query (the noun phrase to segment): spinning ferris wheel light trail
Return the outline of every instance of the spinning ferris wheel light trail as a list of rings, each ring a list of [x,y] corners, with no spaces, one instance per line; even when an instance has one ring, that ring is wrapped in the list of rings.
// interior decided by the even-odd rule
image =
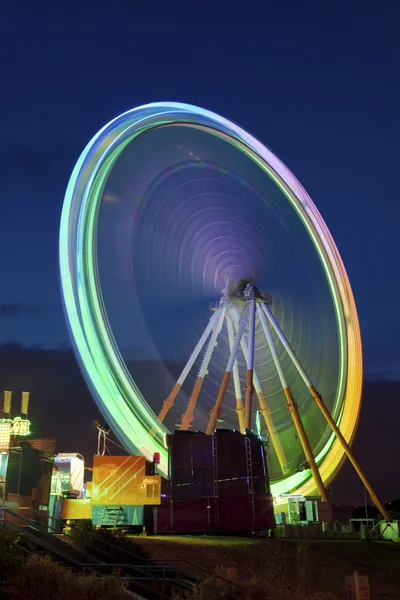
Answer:
[[[275,468],[271,489],[275,497],[293,491],[307,496],[316,490],[326,499],[326,489],[347,454],[384,517],[386,513],[356,461],[350,448],[359,415],[362,377],[362,354],[358,318],[350,284],[338,251],[328,229],[310,197],[287,167],[269,150],[246,131],[215,113],[190,105],[166,102],[146,105],[124,113],[103,127],[87,145],[76,165],[67,188],[61,219],[59,255],[63,301],[76,354],[94,397],[114,433],[129,452],[141,452],[150,461],[155,453],[160,453],[160,472],[166,476],[168,469],[164,436],[171,428],[171,415],[175,414],[200,353],[206,348],[193,389],[181,418],[180,429],[188,429],[204,411],[204,397],[210,397],[211,370],[225,361],[224,371],[206,411],[209,415],[205,429],[210,435],[221,417],[235,413],[241,431],[250,429],[257,405],[268,429]],[[132,264],[120,280],[131,284],[122,293],[128,295],[140,273],[141,264],[152,285],[168,273],[173,287],[174,271],[183,277],[186,264],[190,265],[189,282],[202,289],[232,274],[240,277],[256,257],[261,271],[268,265],[273,274],[273,259],[283,253],[263,253],[263,246],[279,241],[291,222],[306,244],[307,277],[313,278],[312,263],[322,275],[315,295],[308,294],[306,309],[313,317],[305,327],[300,319],[296,330],[290,302],[282,301],[278,312],[255,294],[251,284],[239,303],[225,293],[198,340],[183,370],[160,408],[138,386],[124,358],[109,311],[110,301],[102,286],[109,276],[100,263],[105,254],[99,244],[101,209],[115,197],[105,190],[123,155],[135,151],[136,171],[132,200],[136,220],[121,218],[115,231],[121,251],[115,264],[120,264],[137,238],[141,260]],[[257,216],[247,228],[248,202],[256,215],[267,210],[271,236],[266,235]],[[326,367],[332,339],[335,343],[334,367]],[[313,342],[320,348],[316,362],[309,361]],[[233,379],[234,408],[223,400],[232,394],[228,384]],[[189,142],[194,147],[183,162],[181,156]],[[156,245],[147,235],[153,230],[158,232]],[[245,385],[242,391],[240,372],[246,369]],[[300,454],[306,456],[307,468],[301,468]],[[325,311],[319,322],[316,309]],[[238,241],[238,228],[246,233]],[[181,288],[181,298],[185,297],[187,286]],[[321,390],[328,403],[324,402],[316,389]],[[249,172],[256,183],[245,180]],[[210,193],[208,186],[219,179]],[[227,156],[234,166],[230,173]],[[115,200],[114,209],[124,205]],[[188,173],[189,179],[175,180]],[[321,389],[324,376],[329,382]],[[212,233],[218,223],[218,235]]]

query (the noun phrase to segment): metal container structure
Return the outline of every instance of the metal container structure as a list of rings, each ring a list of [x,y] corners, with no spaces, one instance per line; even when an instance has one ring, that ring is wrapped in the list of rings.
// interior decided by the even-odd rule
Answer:
[[[88,496],[84,499],[63,499],[61,516],[64,520],[68,519],[77,520],[90,517],[94,525],[110,527],[152,526],[152,506],[161,504],[161,497],[164,484],[161,475],[154,475],[155,463],[149,463],[143,456],[123,456],[95,455],[93,459],[92,480],[87,488]],[[58,490],[54,489],[55,495]]]
[[[62,491],[65,494],[73,496],[80,496],[83,490],[84,478],[84,459],[79,453],[60,453],[55,456],[54,463],[58,471],[58,477],[60,478]]]
[[[158,533],[167,532],[202,532],[267,530],[274,527],[273,507],[266,466],[264,446],[262,440],[253,434],[244,435],[236,431],[217,430],[214,435],[184,431],[167,436],[169,455],[170,481],[169,506],[156,508],[156,529]]]
[[[29,442],[24,441],[10,449],[6,478],[6,498],[8,502],[15,502],[19,505],[32,507],[47,506],[49,501],[51,476],[53,464],[51,459],[47,459],[40,450],[36,448]]]

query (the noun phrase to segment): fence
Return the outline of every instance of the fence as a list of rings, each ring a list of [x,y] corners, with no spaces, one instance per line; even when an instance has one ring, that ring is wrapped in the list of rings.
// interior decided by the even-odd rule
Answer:
[[[331,527],[328,523],[314,523],[310,524],[283,524],[276,527],[275,533],[276,537],[291,539],[304,539],[327,540],[362,540],[361,531],[351,531],[349,527],[342,526],[341,528],[335,526]],[[372,536],[368,534],[368,537],[378,537],[378,532],[372,532]]]

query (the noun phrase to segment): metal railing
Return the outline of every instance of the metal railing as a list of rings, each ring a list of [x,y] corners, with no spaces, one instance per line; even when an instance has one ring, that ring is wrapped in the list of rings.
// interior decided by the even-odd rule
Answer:
[[[91,573],[99,575],[106,571],[114,575],[116,571],[119,579],[128,580],[134,586],[138,587],[142,593],[146,593],[147,598],[156,596],[162,600],[171,597],[164,593],[167,586],[174,587],[177,589],[188,589],[188,586],[180,585],[176,582],[165,580],[154,574],[149,574],[146,570],[141,567],[119,563],[82,562],[77,560],[67,552],[66,553],[46,542],[43,538],[39,538],[27,528],[23,528],[6,519],[0,518],[0,525],[18,534],[22,539],[26,539],[56,558],[60,559],[74,569],[83,573]],[[18,546],[24,553],[35,554],[32,550],[25,548],[19,541]],[[150,582],[157,583],[161,589],[161,591],[149,585]],[[128,575],[122,576],[121,568],[130,571]],[[75,550],[79,550],[66,542],[62,542],[69,548]],[[87,559],[94,558],[86,554]],[[83,556],[86,553],[81,551]],[[46,534],[51,537],[52,534]]]
[[[50,520],[56,525],[58,521],[54,517],[39,510],[32,508],[27,508],[25,514],[26,518],[35,522],[39,524],[47,530],[50,529],[54,533],[60,533],[60,529],[51,525],[50,524]],[[30,516],[32,513],[33,517]]]
[[[100,554],[103,558],[107,558],[107,562],[64,540],[47,531],[47,526],[43,526],[6,508],[0,508],[0,525],[13,531],[44,550],[49,554],[57,557],[75,569],[84,572],[91,572],[97,574],[117,572],[118,578],[129,581],[132,585],[140,587],[142,591],[161,599],[170,598],[171,589],[183,591],[192,589],[197,584],[205,580],[198,575],[177,565],[185,565],[205,574],[205,577],[212,577],[233,589],[237,590],[237,595],[226,590],[225,595],[233,600],[238,600],[244,596],[249,596],[249,590],[197,564],[182,558],[149,558],[137,555],[110,542],[100,539],[95,542],[84,544],[96,554]],[[113,560],[113,555],[125,557],[128,562],[108,562]],[[31,550],[25,548],[19,542],[18,546],[31,555]],[[252,598],[256,600],[260,597],[252,594]],[[19,524],[12,521],[5,516],[10,517]],[[169,563],[164,565],[156,563]]]
[[[221,576],[216,574],[205,567],[182,558],[162,558],[154,557],[150,558],[140,556],[107,541],[103,540],[96,540],[95,544],[91,543],[87,543],[87,547],[99,553],[103,556],[113,557],[113,552],[120,556],[125,555],[129,561],[134,560],[153,567],[158,566],[153,563],[167,562],[169,568],[178,563],[195,569],[205,574],[205,577],[212,577],[232,587],[248,597],[250,593],[248,589]],[[179,571],[186,575],[195,578],[194,584],[202,582],[202,578],[189,571],[180,568]],[[251,593],[254,600],[261,599],[257,594]],[[106,546],[109,550],[101,550],[98,545]],[[230,596],[226,597],[235,597],[234,595]]]
[[[103,562],[79,548],[49,533],[36,523],[8,509],[0,509],[0,526],[14,532],[19,536],[18,547],[26,553],[32,554],[32,549],[25,548],[21,541],[26,540],[47,554],[56,558],[75,570],[82,572],[88,572],[96,574],[113,574],[117,573],[117,577],[122,580],[128,581],[130,586],[139,593],[145,594],[145,598],[170,598],[172,589],[183,591],[192,589],[196,583],[202,582],[201,578],[195,576],[182,570],[167,566],[147,565],[148,564],[136,565],[125,563]]]

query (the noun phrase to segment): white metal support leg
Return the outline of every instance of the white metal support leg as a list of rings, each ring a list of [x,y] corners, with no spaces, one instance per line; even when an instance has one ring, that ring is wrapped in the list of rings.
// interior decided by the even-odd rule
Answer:
[[[267,402],[264,397],[261,385],[258,377],[256,368],[253,369],[253,379],[254,387],[258,400],[261,414],[267,427],[269,436],[276,453],[282,471],[285,472],[287,461],[278,435],[277,435],[269,407]],[[231,310],[228,316],[227,321],[231,320],[236,331],[239,324],[237,324],[240,317],[238,309],[231,303]],[[248,347],[243,336],[240,343],[242,352],[245,359],[248,355]],[[242,433],[245,429],[241,429]]]
[[[254,357],[255,333],[255,297],[254,288],[250,283],[245,288],[244,293],[249,312],[249,335],[247,359],[246,387],[245,410],[245,421],[244,426],[247,430],[251,431],[252,402],[252,398],[254,390],[253,385]]]
[[[173,407],[175,399],[188,375],[196,360],[217,322],[221,313],[222,308],[218,308],[211,317],[209,322],[200,339],[193,351],[181,374],[168,397],[164,401],[160,412],[158,416],[159,421],[163,422],[169,410]]]
[[[258,313],[268,345],[284,391],[288,408],[292,417],[302,448],[312,473],[316,487],[323,501],[327,503],[332,519],[333,517],[332,509],[328,497],[326,489],[324,485],[317,465],[315,460],[309,440],[299,413],[297,405],[294,399],[279,360],[273,340],[272,336],[265,318],[265,314],[273,316],[268,306],[263,303],[257,307]],[[278,327],[283,337],[284,337],[279,327]]]
[[[179,430],[188,430],[193,420],[195,407],[199,396],[204,379],[208,371],[208,367],[215,347],[217,344],[217,340],[223,325],[227,308],[225,305],[218,309],[220,313],[210,338],[196,381],[185,412],[182,416],[182,422]]]
[[[385,507],[376,494],[360,466],[352,451],[350,446],[343,435],[323,401],[321,396],[314,386],[294,352],[271,311],[267,305],[263,304],[262,308],[264,312],[284,347],[296,367],[306,386],[307,386],[314,401],[320,410],[332,430],[335,434],[343,449],[370,495],[372,500],[386,520],[389,520],[389,516]]]
[[[240,381],[238,362],[236,357],[233,368],[233,376],[235,393],[236,405],[236,411],[238,416],[239,426],[240,431],[243,433],[244,429],[244,407],[242,399],[242,394],[241,390]],[[233,350],[234,340],[234,328],[230,316],[227,316],[226,321],[227,325],[230,354]],[[240,343],[243,344],[243,336]]]
[[[222,405],[232,372],[234,363],[236,359],[238,350],[242,336],[247,325],[248,306],[247,304],[242,314],[237,334],[231,354],[227,365],[216,401],[214,407],[210,412],[210,416],[206,432],[209,436],[213,433],[218,419],[220,417]]]

